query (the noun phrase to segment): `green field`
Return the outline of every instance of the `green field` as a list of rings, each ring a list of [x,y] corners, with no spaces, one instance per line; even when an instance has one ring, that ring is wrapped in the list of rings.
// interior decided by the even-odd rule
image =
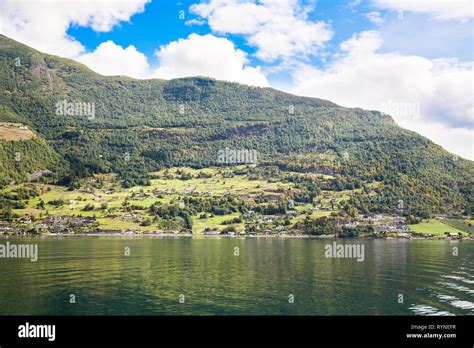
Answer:
[[[197,215],[193,217],[193,234],[200,234],[207,228],[215,230],[223,229],[221,228],[225,227],[232,226],[236,228],[237,232],[241,232],[244,228],[244,223],[235,224],[231,224],[223,226],[222,223],[227,220],[238,217],[239,216],[238,212],[233,214],[224,215],[220,216],[216,216],[204,219],[200,219]]]
[[[457,229],[468,233],[473,236],[474,232],[474,221],[472,220],[462,220],[447,219],[443,220],[444,225],[445,224],[453,227]]]
[[[433,220],[428,220],[418,224],[410,225],[408,226],[413,232],[423,234],[432,234],[441,237],[445,237],[445,232],[459,233],[463,236],[467,234],[467,233],[448,225],[447,225],[439,220],[431,219]]]

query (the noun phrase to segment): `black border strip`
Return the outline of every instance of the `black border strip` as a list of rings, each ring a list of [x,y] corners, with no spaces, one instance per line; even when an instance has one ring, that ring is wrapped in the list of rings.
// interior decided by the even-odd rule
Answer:
[[[358,316],[238,316],[71,316],[0,316],[0,348],[19,346],[62,346],[67,345],[88,346],[96,344],[105,345],[109,344],[134,346],[148,344],[156,345],[171,344],[211,345],[248,344],[284,344],[293,346],[298,344],[323,345],[341,344],[346,345],[374,344],[430,346],[440,345],[473,347],[474,339],[474,316],[456,317],[378,316],[364,317]],[[40,325],[55,325],[56,338],[54,342],[50,342],[45,338],[18,338],[19,326],[26,323]],[[407,334],[455,334],[457,338],[407,338]],[[422,331],[411,325],[427,327]]]

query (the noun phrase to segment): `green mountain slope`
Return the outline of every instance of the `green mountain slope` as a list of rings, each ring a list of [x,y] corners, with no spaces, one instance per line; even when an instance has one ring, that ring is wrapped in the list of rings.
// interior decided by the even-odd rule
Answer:
[[[139,80],[123,77],[104,77],[73,61],[41,53],[0,35],[0,120],[25,123],[37,131],[60,156],[69,163],[69,172],[62,180],[66,183],[95,172],[117,172],[131,184],[146,180],[146,172],[166,166],[185,166],[200,167],[220,165],[218,152],[226,148],[238,150],[257,150],[259,164],[273,165],[297,171],[330,173],[336,175],[332,185],[338,189],[375,181],[381,182],[378,196],[359,195],[353,203],[362,210],[397,211],[402,199],[404,208],[416,213],[453,212],[469,213],[474,210],[473,178],[474,170],[473,162],[457,158],[429,140],[413,132],[398,127],[391,118],[376,111],[345,108],[325,100],[299,97],[268,88],[260,88],[202,78],[188,78],[172,80]],[[57,113],[57,103],[63,101],[74,103],[87,103],[94,106],[94,118],[87,115],[62,115]]]
[[[25,141],[4,141],[0,140],[0,171],[1,175],[0,180],[0,185],[5,185],[14,182],[22,182],[42,178],[41,180],[52,181],[58,181],[62,176],[67,175],[68,163],[50,147],[44,139],[36,138]]]

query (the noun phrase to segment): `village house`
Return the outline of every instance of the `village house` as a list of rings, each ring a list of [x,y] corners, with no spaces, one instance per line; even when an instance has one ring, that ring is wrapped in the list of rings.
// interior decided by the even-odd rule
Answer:
[[[445,234],[446,236],[451,238],[454,239],[458,239],[460,238],[460,234],[457,232],[445,232]]]
[[[42,224],[47,225],[51,225],[55,222],[53,217],[48,217],[42,221]]]
[[[71,220],[70,218],[69,224],[75,226],[83,225],[81,224],[83,223],[82,220],[79,218],[72,218]]]
[[[384,224],[376,225],[375,228],[377,231],[392,232],[403,232],[407,233],[411,231],[410,230],[408,226],[402,223],[386,223]]]
[[[53,225],[52,225],[50,229],[57,232],[61,232],[65,230],[67,228],[64,225],[60,224],[55,224]]]
[[[83,219],[82,222],[87,224],[88,223],[94,223],[96,222],[93,218],[89,217],[87,217]]]
[[[397,232],[397,236],[398,238],[411,239],[411,235],[409,233],[403,232]]]
[[[365,215],[360,215],[359,218],[361,221],[372,222],[372,223],[379,222],[384,218],[382,214],[363,214]]]
[[[32,222],[31,218],[27,217],[25,217],[21,219],[20,218],[19,223],[24,224],[28,224],[32,223]]]
[[[37,225],[36,224],[35,228],[37,231],[42,230],[47,230],[49,228],[47,224],[41,223]]]
[[[353,229],[353,228],[357,228],[359,226],[359,222],[355,221],[349,221],[351,222],[346,222],[342,224],[342,227]]]
[[[133,214],[126,214],[122,216],[122,220],[125,221],[135,220],[136,219],[141,220],[142,218],[142,216]]]

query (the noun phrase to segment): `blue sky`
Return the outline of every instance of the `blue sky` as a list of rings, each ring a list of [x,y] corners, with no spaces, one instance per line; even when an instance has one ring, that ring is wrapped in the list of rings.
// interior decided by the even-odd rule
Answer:
[[[180,2],[148,0],[42,0],[0,0],[0,31],[6,35],[44,52],[75,59],[103,75],[125,75],[137,78],[173,78],[198,75],[259,86],[269,86],[296,94],[328,99],[344,106],[381,110],[391,115],[399,125],[421,133],[454,153],[470,159],[474,158],[473,139],[474,119],[473,112],[474,12],[472,0],[251,0],[189,0]],[[403,107],[409,105],[417,113],[407,113]]]
[[[107,40],[111,40],[122,46],[134,45],[139,51],[144,53],[151,59],[153,59],[153,52],[160,46],[166,44],[179,38],[186,37],[191,33],[196,32],[204,34],[209,32],[208,28],[192,27],[184,25],[184,21],[179,18],[179,10],[187,11],[192,2],[182,2],[182,5],[171,1],[154,1],[147,4],[144,12],[133,15],[128,22],[123,22],[115,27],[109,32],[97,32],[89,27],[85,27],[73,26],[68,30],[68,34],[76,38],[90,51],[94,50],[99,44]]]
[[[109,32],[96,32],[92,28],[73,25],[66,32],[83,44],[87,51],[93,51],[100,43],[110,40],[123,47],[134,45],[140,52],[144,53],[153,64],[159,64],[153,52],[159,47],[181,38],[185,38],[194,32],[202,35],[214,33],[206,23],[199,25],[185,25],[186,21],[200,18],[196,14],[190,13],[189,7],[197,2],[191,0],[182,2],[160,1],[153,1],[147,4],[144,12],[133,15],[128,22],[122,22]],[[360,4],[356,9],[350,6],[348,1],[321,0],[316,2],[312,1],[300,1],[306,5],[314,4],[314,10],[308,16],[309,20],[316,21],[329,21],[334,29],[334,36],[325,49],[329,51],[334,51],[342,41],[347,40],[355,33],[370,29],[374,26],[363,14],[370,11],[370,4]],[[250,45],[239,35],[222,33],[220,36],[228,38],[240,49],[248,53],[251,64],[262,64],[261,60],[252,55],[257,50]],[[316,65],[323,64],[319,59],[313,58],[312,63]],[[179,11],[184,11],[184,19],[179,18],[183,13]]]
[[[434,21],[428,16],[411,12],[404,13],[404,24],[399,26],[398,12],[374,7],[370,1],[361,2],[358,6],[350,6],[351,1],[335,0],[321,0],[316,2],[312,1],[300,1],[307,5],[313,3],[314,9],[309,15],[309,19],[315,21],[321,20],[330,22],[334,32],[333,38],[327,45],[326,49],[334,52],[342,41],[349,39],[353,34],[378,27],[364,15],[372,11],[378,11],[385,22],[382,31],[392,39],[385,42],[380,52],[391,52],[396,51],[404,54],[421,55],[427,58],[436,58],[445,56],[453,53],[460,59],[467,60],[473,60],[474,52],[472,45],[474,38],[474,32],[472,28],[472,22],[450,21]],[[186,38],[192,33],[197,33],[201,35],[213,34],[207,23],[200,25],[184,25],[187,20],[199,18],[194,14],[189,12],[189,7],[197,2],[190,0],[181,2],[161,1],[154,1],[147,3],[144,12],[135,14],[126,22],[122,22],[108,32],[95,32],[93,28],[73,25],[66,32],[83,44],[88,51],[92,51],[102,42],[111,40],[123,47],[133,45],[141,52],[145,54],[153,63],[158,63],[153,53],[160,46],[181,38]],[[248,52],[252,65],[263,63],[251,55],[255,52],[255,47],[250,46],[238,35],[222,34],[234,42],[239,49]],[[317,59],[313,59],[312,63],[317,65],[322,63]],[[184,20],[179,17],[184,11]]]

